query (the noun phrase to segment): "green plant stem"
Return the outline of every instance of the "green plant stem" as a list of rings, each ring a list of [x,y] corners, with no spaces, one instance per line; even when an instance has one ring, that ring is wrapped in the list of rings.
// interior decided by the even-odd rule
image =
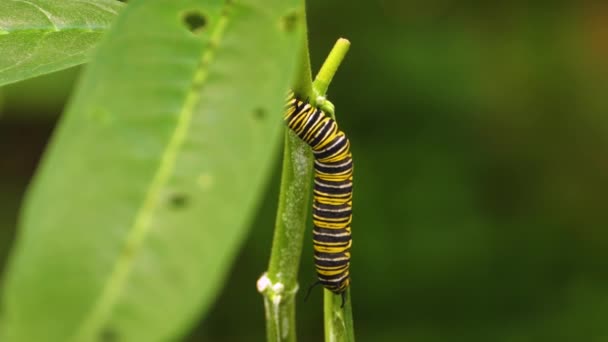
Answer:
[[[298,289],[297,276],[299,268],[304,236],[310,204],[310,195],[312,183],[313,157],[309,146],[298,138],[294,133],[287,129],[285,135],[285,145],[283,158],[281,182],[275,229],[268,271],[258,281],[258,290],[264,295],[267,335],[267,341],[271,342],[280,341],[292,342],[296,340],[295,305],[295,295]],[[307,36],[305,29],[302,49],[294,84],[293,91],[301,98],[312,98],[313,96]]]
[[[352,315],[352,310],[350,298],[350,289],[347,288],[344,307],[342,309],[342,300],[341,296],[337,295],[326,289],[324,289],[324,317],[325,341],[348,342],[354,341],[354,331]]]
[[[350,43],[347,39],[341,38],[337,40],[337,41],[317,74],[313,83],[314,90],[317,96],[325,96],[329,86],[333,78],[349,49]]]
[[[282,176],[273,243],[268,271],[258,282],[258,288],[264,295],[267,331],[267,341],[296,341],[295,306],[295,295],[298,289],[297,278],[310,203],[310,195],[313,159],[309,147],[290,131],[285,134],[285,147],[283,159]]]
[[[352,309],[350,297],[350,288],[346,290],[344,307],[342,309],[342,300],[341,296],[333,294],[330,290],[324,289],[324,315],[325,341],[350,342],[354,342],[354,333],[352,315]],[[313,84],[313,88],[318,97],[325,101],[325,95],[329,85],[333,77],[344,58],[350,46],[350,42],[344,38],[340,38],[336,43],[318,73]],[[331,110],[330,115],[336,120],[335,115],[333,112],[333,105],[330,105]]]

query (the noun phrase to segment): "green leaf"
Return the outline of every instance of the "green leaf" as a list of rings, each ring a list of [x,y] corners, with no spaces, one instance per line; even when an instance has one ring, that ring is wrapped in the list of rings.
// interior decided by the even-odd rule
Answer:
[[[4,341],[163,341],[177,339],[212,303],[245,235],[267,180],[283,129],[282,108],[301,38],[302,10],[297,0],[207,0],[142,0],[131,2],[119,17],[86,70],[75,95],[61,121],[27,198],[3,297]],[[255,291],[255,278],[241,285],[243,291]],[[185,22],[206,24],[192,33]]]
[[[103,33],[107,31],[118,12],[124,6],[121,2],[113,0],[1,0],[0,8],[0,86],[71,67],[86,62],[91,49],[96,45]]]

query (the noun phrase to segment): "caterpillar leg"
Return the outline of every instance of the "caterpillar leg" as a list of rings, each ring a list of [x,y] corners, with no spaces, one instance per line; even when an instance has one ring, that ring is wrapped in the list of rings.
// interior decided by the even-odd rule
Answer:
[[[321,284],[321,281],[317,281],[315,282],[309,286],[307,292],[305,296],[304,301],[307,301],[313,289],[317,286]],[[346,291],[344,291],[340,293],[340,294],[342,302],[340,307],[343,309],[346,301]]]
[[[316,286],[321,284],[321,281],[317,281],[310,285],[307,291],[307,293],[304,299],[304,301],[308,301],[307,300],[311,293],[312,289],[314,289]]]

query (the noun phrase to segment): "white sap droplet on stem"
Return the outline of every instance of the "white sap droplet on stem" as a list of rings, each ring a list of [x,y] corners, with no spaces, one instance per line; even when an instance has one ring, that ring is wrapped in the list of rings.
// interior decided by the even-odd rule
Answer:
[[[262,293],[268,288],[271,286],[272,286],[272,282],[270,280],[267,275],[267,273],[265,273],[258,279],[257,284],[256,282],[258,292]]]
[[[274,292],[280,294],[282,294],[284,290],[284,285],[282,283],[278,282],[272,286],[273,293]]]

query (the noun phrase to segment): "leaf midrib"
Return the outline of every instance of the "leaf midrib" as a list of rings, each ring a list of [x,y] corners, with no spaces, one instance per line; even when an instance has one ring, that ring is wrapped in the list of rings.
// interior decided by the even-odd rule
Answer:
[[[81,325],[71,339],[73,341],[85,341],[91,339],[108,317],[116,303],[131,270],[135,259],[149,230],[151,220],[157,207],[162,189],[172,174],[177,157],[188,132],[195,107],[199,101],[201,88],[206,80],[210,63],[214,57],[228,22],[229,17],[222,15],[211,33],[207,49],[202,53],[198,69],[194,74],[191,85],[179,114],[176,126],[162,155],[159,167],[152,179],[142,205],[136,214],[133,223],[130,228],[122,251],[114,265],[109,277],[102,290],[98,299],[83,320]]]
[[[29,33],[39,33],[44,34],[63,33],[73,31],[89,32],[94,33],[102,33],[108,30],[109,25],[101,26],[79,26],[63,27],[60,29],[56,29],[49,27],[33,27],[12,29],[4,27],[5,28],[0,28],[0,36],[24,34]]]

